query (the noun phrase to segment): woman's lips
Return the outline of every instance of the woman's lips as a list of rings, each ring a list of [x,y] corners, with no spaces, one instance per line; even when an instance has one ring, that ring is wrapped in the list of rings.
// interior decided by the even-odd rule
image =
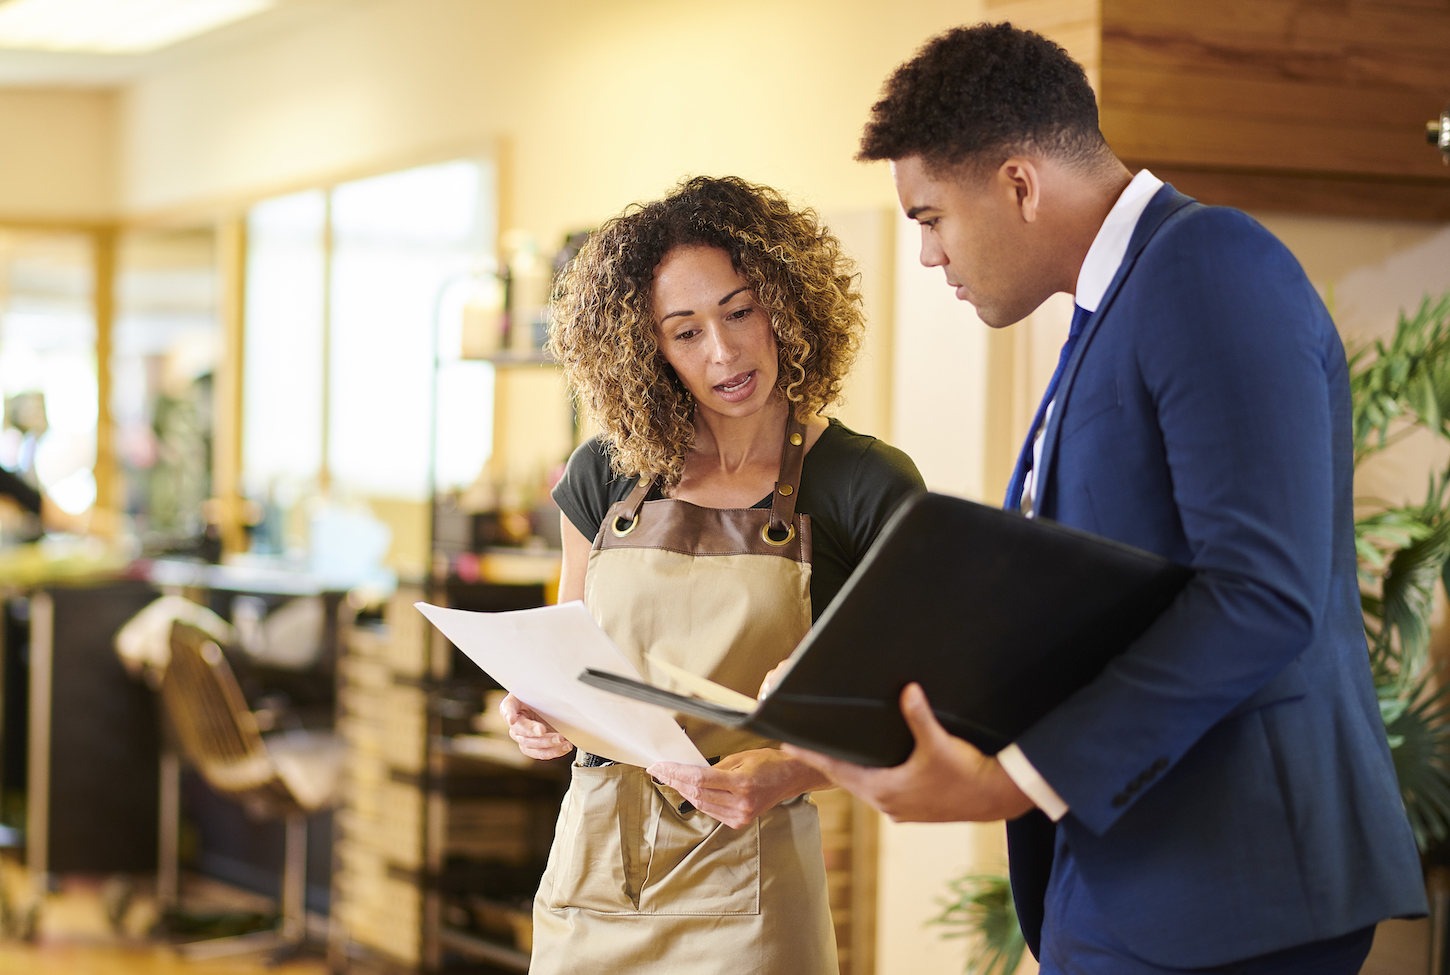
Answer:
[[[732,377],[724,382],[712,387],[721,398],[731,403],[740,402],[748,398],[755,391],[757,372],[753,370]]]

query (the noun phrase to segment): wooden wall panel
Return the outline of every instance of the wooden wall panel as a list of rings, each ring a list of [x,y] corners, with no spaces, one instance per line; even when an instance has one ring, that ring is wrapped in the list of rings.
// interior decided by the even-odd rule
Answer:
[[[1218,0],[1212,3],[1164,2],[1160,0],[1103,0],[1100,99],[1103,131],[1120,156],[1134,165],[1169,171],[1217,195],[1207,201],[1238,205],[1267,196],[1294,210],[1353,215],[1442,219],[1450,200],[1450,172],[1424,137],[1424,126],[1450,99],[1450,0]]]

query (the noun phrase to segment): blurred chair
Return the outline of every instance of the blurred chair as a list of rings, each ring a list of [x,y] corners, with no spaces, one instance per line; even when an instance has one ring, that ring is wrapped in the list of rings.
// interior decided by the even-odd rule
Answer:
[[[188,944],[179,949],[187,958],[202,959],[243,952],[270,951],[279,959],[300,949],[306,937],[305,884],[307,815],[335,804],[343,751],[342,741],[330,732],[289,732],[263,737],[219,645],[206,632],[179,620],[172,624],[170,660],[160,687],[163,703],[182,753],[215,791],[240,803],[252,816],[285,819],[286,831],[280,922],[275,930]]]

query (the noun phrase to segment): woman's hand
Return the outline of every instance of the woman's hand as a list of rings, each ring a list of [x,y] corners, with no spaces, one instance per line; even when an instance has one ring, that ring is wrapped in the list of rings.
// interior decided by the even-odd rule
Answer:
[[[675,789],[698,809],[721,823],[736,829],[742,828],[779,803],[807,792],[833,787],[830,779],[811,765],[771,748],[762,748],[738,753],[724,758],[716,766],[704,768],[674,763],[655,763],[646,771],[658,781]]]
[[[573,750],[574,746],[535,712],[510,693],[500,703],[499,710],[509,725],[509,735],[519,746],[522,753],[527,757],[539,760],[548,760],[561,757]]]
[[[789,671],[793,661],[788,658],[769,671],[762,680],[756,699],[764,699],[771,689],[778,684]]]

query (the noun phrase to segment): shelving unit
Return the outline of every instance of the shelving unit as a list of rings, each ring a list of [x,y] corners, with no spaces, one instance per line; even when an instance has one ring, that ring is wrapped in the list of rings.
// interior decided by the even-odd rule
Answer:
[[[423,965],[424,855],[424,781],[428,703],[424,682],[427,672],[424,620],[411,605],[423,592],[403,587],[390,599],[380,625],[353,625],[344,635],[338,667],[338,731],[349,747],[341,803],[335,817],[331,963],[334,972],[349,971],[353,968],[414,971]]]
[[[346,635],[339,667],[339,732],[350,745],[342,804],[336,818],[332,967],[335,971],[442,972],[453,970],[527,972],[531,919],[529,905],[546,860],[559,805],[568,782],[568,762],[496,761],[454,743],[473,738],[472,717],[482,709],[485,692],[498,687],[430,627],[412,605],[425,596],[419,587],[404,587],[389,601],[380,624],[354,625]],[[440,587],[433,600],[470,609],[508,610],[541,604],[544,586],[453,582]]]

